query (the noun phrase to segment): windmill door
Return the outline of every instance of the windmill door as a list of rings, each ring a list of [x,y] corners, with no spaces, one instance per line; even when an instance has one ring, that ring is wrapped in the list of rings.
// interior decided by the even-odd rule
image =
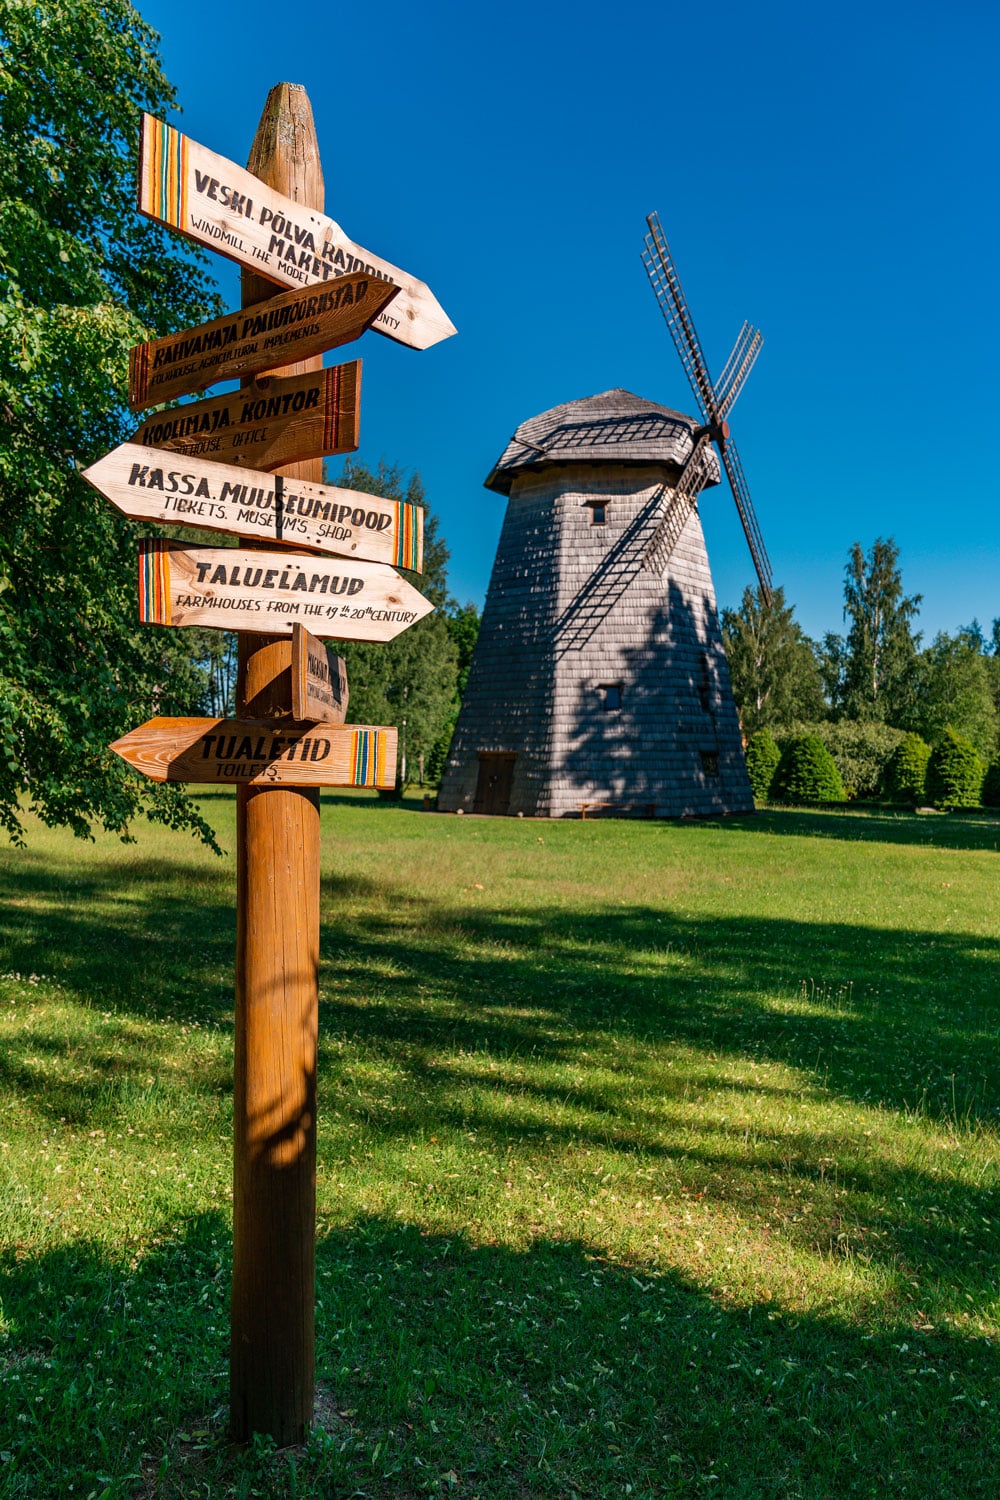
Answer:
[[[509,752],[479,753],[478,778],[473,811],[478,814],[503,816],[509,813],[513,773],[516,755]]]

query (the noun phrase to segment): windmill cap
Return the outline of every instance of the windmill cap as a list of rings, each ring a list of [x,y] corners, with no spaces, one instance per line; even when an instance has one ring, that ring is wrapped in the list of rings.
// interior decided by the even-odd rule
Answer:
[[[516,473],[553,464],[573,463],[651,465],[681,468],[691,449],[694,433],[700,425],[695,418],[645,399],[619,387],[594,396],[556,406],[522,423],[485,481],[486,488],[509,496]],[[715,454],[710,450],[706,456],[710,461],[709,484],[719,483],[720,474]]]

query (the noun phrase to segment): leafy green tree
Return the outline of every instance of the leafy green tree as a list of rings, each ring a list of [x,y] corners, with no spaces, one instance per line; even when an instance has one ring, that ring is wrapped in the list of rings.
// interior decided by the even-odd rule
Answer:
[[[395,724],[400,732],[398,783],[401,787],[417,778],[454,710],[458,669],[458,656],[445,611],[448,604],[446,569],[449,553],[434,515],[427,507],[422,481],[415,473],[406,483],[400,466],[381,463],[375,472],[359,461],[349,459],[335,482],[343,487],[425,506],[424,571],[420,574],[403,570],[415,587],[435,604],[437,610],[386,643],[341,643],[337,648],[348,663],[349,715],[352,723]]]
[[[478,610],[471,601],[460,607],[451,600],[446,609],[445,617],[449,633],[457,651],[457,674],[456,693],[451,712],[431,751],[426,763],[427,779],[435,783],[441,778],[456,725],[463,695],[466,687],[481,621]]]
[[[909,734],[898,745],[892,755],[886,769],[885,782],[885,791],[890,800],[920,805],[926,798],[926,783],[928,763],[931,755],[931,746],[917,734]]]
[[[934,743],[941,739],[947,725],[969,740],[984,759],[990,759],[997,747],[1000,718],[996,701],[991,660],[985,652],[985,641],[973,622],[973,628],[968,627],[953,636],[941,632],[921,655],[919,661],[919,689],[914,713],[915,725],[923,737]]]
[[[756,803],[765,803],[770,799],[775,773],[781,758],[781,750],[769,730],[765,728],[751,735],[746,745],[746,764],[752,792]]]
[[[914,701],[918,641],[910,624],[919,611],[921,595],[906,596],[903,591],[898,549],[892,538],[878,539],[865,555],[859,542],[853,544],[845,571],[844,616],[851,621],[846,638],[831,633],[824,639],[823,672],[827,690],[838,715],[863,721],[872,720],[901,726],[905,721]]]
[[[972,744],[949,727],[932,751],[928,764],[926,786],[929,799],[934,807],[979,807],[986,768]]]
[[[759,590],[747,587],[738,610],[726,609],[722,612],[721,627],[732,686],[744,732],[750,736],[763,727],[778,729],[798,720],[812,720],[826,715],[822,684],[814,649],[793,617],[794,607],[786,604],[782,588],[775,589],[770,607],[765,604]]]
[[[450,636],[456,648],[458,673],[457,688],[459,697],[463,696],[468,680],[469,672],[477,641],[481,622],[481,617],[475,604],[470,601],[461,606],[449,607],[446,617]]]
[[[774,779],[772,795],[782,801],[805,804],[844,801],[846,796],[841,777],[833,758],[821,739],[815,734],[793,735],[785,744]]]
[[[0,0],[0,825],[20,840],[25,803],[50,824],[65,824],[85,836],[95,822],[123,834],[138,812],[212,836],[181,789],[139,779],[107,748],[110,742],[154,712],[190,712],[205,684],[179,632],[137,626],[136,531],[81,479],[79,471],[125,438],[135,425],[125,406],[129,346],[206,318],[219,310],[197,256],[134,211],[140,110],[164,114],[174,100],[155,53],[156,37],[126,0],[55,0],[43,5]]]

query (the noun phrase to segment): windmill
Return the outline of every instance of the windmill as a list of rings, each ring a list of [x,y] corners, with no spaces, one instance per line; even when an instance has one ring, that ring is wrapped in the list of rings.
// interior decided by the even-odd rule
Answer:
[[[714,442],[731,488],[760,585],[761,597],[769,608],[772,595],[772,572],[742,465],[727,418],[755,362],[763,341],[761,333],[745,321],[718,382],[712,381],[680,280],[657,214],[648,215],[642,260],[705,425],[693,433],[693,446],[646,552],[646,565],[659,570],[666,563],[689,508],[694,505],[707,477],[703,456],[707,444]]]
[[[697,401],[700,417],[679,412],[620,388],[560,404],[521,423],[484,482],[508,501],[477,643],[437,802],[442,811],[542,817],[677,817],[747,812],[753,805],[697,500],[703,488],[729,478],[766,601],[771,601],[770,568],[727,417],[760,350],[761,334],[745,323],[720,380],[713,384],[659,222],[652,215],[643,259]]]

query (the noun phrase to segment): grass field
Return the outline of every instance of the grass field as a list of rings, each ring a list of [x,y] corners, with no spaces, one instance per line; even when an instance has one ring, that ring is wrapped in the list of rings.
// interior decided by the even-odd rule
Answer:
[[[1000,821],[983,817],[774,812],[715,825],[455,819],[332,794],[324,799],[316,1355],[321,1424],[304,1450],[231,1449],[226,1441],[231,1175],[234,865],[165,830],[143,830],[132,847],[33,829],[28,850],[0,852],[0,1495],[104,1500],[124,1496],[619,1497],[996,1497],[1000,1492],[1000,1294],[998,1290]],[[233,849],[233,802],[222,793],[203,801],[226,849]]]

